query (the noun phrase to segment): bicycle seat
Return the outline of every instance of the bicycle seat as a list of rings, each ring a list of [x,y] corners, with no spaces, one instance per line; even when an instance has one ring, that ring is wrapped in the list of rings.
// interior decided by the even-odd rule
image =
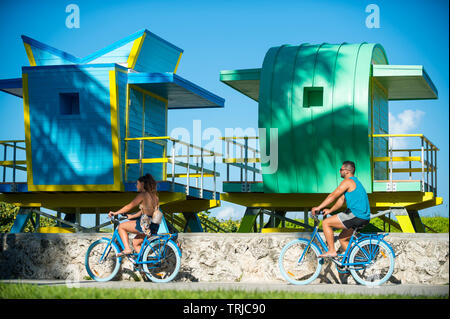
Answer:
[[[369,220],[368,222],[362,225],[356,226],[351,228],[355,231],[358,232],[362,229],[369,224]]]

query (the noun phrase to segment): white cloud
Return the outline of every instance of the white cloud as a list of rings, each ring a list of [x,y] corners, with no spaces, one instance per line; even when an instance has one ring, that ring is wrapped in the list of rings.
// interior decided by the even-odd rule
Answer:
[[[421,121],[425,114],[425,112],[418,110],[413,110],[409,109],[405,110],[396,116],[389,112],[389,130],[390,134],[402,134],[411,133],[411,131],[418,128]]]
[[[389,112],[389,134],[397,134],[420,133],[416,131],[420,127],[420,123],[425,114],[425,112],[419,110],[415,110],[407,109],[400,113],[396,116]],[[410,147],[418,141],[416,139],[412,140],[412,138],[403,138],[397,137],[391,139],[393,149],[402,149]]]
[[[228,207],[223,207],[221,210],[216,213],[215,217],[220,220],[224,220],[233,219],[235,216],[235,210],[233,207],[227,206]]]

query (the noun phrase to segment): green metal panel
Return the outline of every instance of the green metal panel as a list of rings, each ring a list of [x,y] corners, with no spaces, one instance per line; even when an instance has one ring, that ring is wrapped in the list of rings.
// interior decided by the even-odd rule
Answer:
[[[339,169],[343,161],[350,160],[356,162],[358,176],[368,192],[372,192],[369,127],[371,63],[387,63],[382,47],[375,44],[344,44],[337,45],[325,44],[317,45],[283,46],[272,48],[267,52],[261,72],[259,95],[259,127],[266,128],[266,139],[262,138],[260,143],[261,150],[271,151],[266,145],[269,141],[268,135],[270,127],[278,129],[278,170],[272,174],[268,174],[268,164],[261,163],[264,183],[264,193],[327,193],[333,191],[341,181]],[[373,57],[375,51],[377,56]]]
[[[389,100],[407,100],[430,99],[438,99],[438,91],[422,65],[377,65],[373,67],[373,75],[383,86],[387,88],[389,95]]]
[[[414,192],[421,192],[422,190],[422,182],[420,181],[410,181],[406,180],[408,181],[394,181],[392,186],[395,192],[407,192],[409,191]],[[383,192],[390,191],[391,189],[390,183],[391,182],[387,181],[382,182],[378,181],[373,183],[374,184],[373,188],[373,192]]]
[[[260,136],[260,149],[264,151],[265,150],[267,154],[270,154],[270,129],[272,127],[272,75],[275,62],[279,51],[281,47],[277,47],[275,48],[271,48],[266,54],[261,72],[260,88],[259,93],[259,106],[258,127],[264,129],[265,129],[265,136]],[[264,176],[264,191],[268,193],[274,193],[278,192],[278,183],[276,174],[267,174],[269,163],[262,162],[261,166]],[[268,79],[264,81],[261,79]]]
[[[260,76],[261,69],[246,69],[242,70],[225,70],[220,72],[220,80],[224,83],[256,101],[258,101],[259,92]]]
[[[237,232],[240,233],[245,233],[252,232],[253,227],[259,214],[260,210],[257,208],[253,208],[247,207],[244,215],[241,221],[239,228]]]
[[[254,183],[248,183],[246,187],[244,182],[223,182],[223,192],[248,192],[255,193],[259,192],[261,193],[264,191],[262,182]]]

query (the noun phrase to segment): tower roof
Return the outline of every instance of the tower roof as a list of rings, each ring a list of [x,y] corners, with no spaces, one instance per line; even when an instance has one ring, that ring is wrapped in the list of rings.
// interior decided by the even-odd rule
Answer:
[[[182,54],[183,50],[146,29],[143,29],[128,36],[104,48],[94,52],[83,58],[78,57],[26,36],[22,34],[22,38],[29,61],[31,66],[57,65],[66,64],[84,64],[115,63],[139,72],[175,72]]]

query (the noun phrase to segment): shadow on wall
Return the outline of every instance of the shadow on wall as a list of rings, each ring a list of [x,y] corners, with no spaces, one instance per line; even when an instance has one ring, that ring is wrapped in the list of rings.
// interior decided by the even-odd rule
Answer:
[[[339,169],[343,161],[348,160],[355,161],[357,168],[357,175],[367,190],[371,190],[370,143],[368,135],[368,92],[355,92],[355,77],[358,58],[358,45],[345,45],[341,51],[339,46],[325,44],[321,46],[310,45],[286,46],[270,49],[265,58],[261,78],[259,104],[259,127],[265,127],[267,135],[270,128],[278,128],[278,170],[273,174],[264,174],[264,191],[268,193],[328,193],[334,190],[341,181]],[[260,140],[262,151],[266,144]],[[308,88],[312,88],[310,97]],[[369,77],[366,84],[368,89]]]
[[[59,234],[39,234],[33,233],[9,234],[0,234],[1,243],[0,250],[0,279],[67,279],[74,276],[77,271],[74,267],[74,260],[80,257],[75,255],[79,253],[82,249],[87,250],[87,243],[74,237],[68,240],[68,236],[62,236]]]
[[[343,161],[348,160],[354,161],[357,169],[355,174],[363,184],[368,192],[371,187],[370,150],[370,141],[368,137],[368,125],[354,123],[353,127],[347,128],[340,126],[339,121],[354,115],[350,107],[343,107],[337,111],[316,116],[311,122],[295,125],[292,129],[299,138],[290,146],[279,143],[278,154],[279,163],[277,171],[274,175],[278,178],[278,184],[271,184],[264,182],[265,192],[272,193],[284,192],[279,190],[281,181],[290,185],[284,193],[330,193],[338,186],[341,181],[339,170]],[[278,136],[279,141],[290,139],[292,133],[286,132]],[[295,176],[297,183],[293,184]]]
[[[29,76],[30,106],[30,126],[32,138],[32,155],[34,183],[38,185],[66,185],[89,184],[105,184],[105,179],[113,181],[112,158],[110,163],[102,163],[97,154],[112,154],[112,156],[118,156],[116,148],[112,148],[109,82],[107,88],[81,67],[74,72],[58,72],[59,82],[64,83],[65,91],[79,92],[79,114],[67,115],[61,115],[59,107],[59,89],[54,88],[52,94],[33,104],[34,94],[31,81],[33,77]]]

